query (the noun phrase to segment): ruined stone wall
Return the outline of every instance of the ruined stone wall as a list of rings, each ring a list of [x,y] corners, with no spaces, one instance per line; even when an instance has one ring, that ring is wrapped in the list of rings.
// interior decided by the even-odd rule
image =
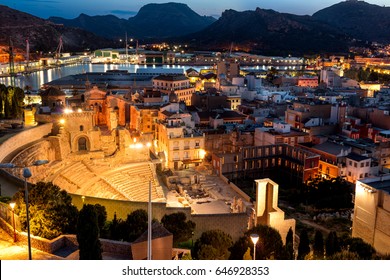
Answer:
[[[51,122],[46,124],[37,126],[33,128],[27,129],[19,133],[5,141],[0,145],[0,162],[2,162],[9,154],[25,145],[43,138],[51,133],[53,125]]]
[[[246,232],[249,220],[249,216],[245,213],[212,214],[202,215],[191,215],[191,207],[175,208],[166,207],[166,203],[159,202],[155,202],[152,207],[153,211],[153,219],[156,219],[160,221],[165,214],[169,215],[170,214],[180,212],[184,212],[188,218],[196,223],[196,227],[194,233],[194,239],[199,238],[204,231],[210,230],[219,229],[230,235],[234,241],[236,240]],[[148,202],[138,202],[114,200],[105,199],[90,197],[84,197],[84,203],[89,204],[100,204],[106,207],[107,215],[107,220],[112,220],[115,212],[118,219],[126,219],[128,214],[138,209],[143,209],[147,212]],[[83,204],[83,198],[79,195],[71,194],[73,204],[79,209],[81,209]]]
[[[194,215],[191,216],[191,220],[196,223],[196,228],[194,234],[194,240],[199,238],[203,232],[210,230],[215,230],[219,229],[231,236],[234,242],[238,240],[246,232],[248,228],[249,217],[246,213],[232,214],[216,214]]]
[[[116,217],[125,220],[127,217],[127,215],[138,209],[142,209],[147,211],[148,207],[148,202],[141,202],[118,200],[114,200],[99,198],[83,196],[78,195],[74,194],[69,194],[72,198],[72,202],[78,209],[82,209],[83,203],[88,204],[100,204],[106,207],[107,215],[107,220],[112,220],[114,216],[114,212],[118,216]],[[153,218],[160,220],[165,214],[166,204],[163,202],[154,202],[152,207],[153,211]]]

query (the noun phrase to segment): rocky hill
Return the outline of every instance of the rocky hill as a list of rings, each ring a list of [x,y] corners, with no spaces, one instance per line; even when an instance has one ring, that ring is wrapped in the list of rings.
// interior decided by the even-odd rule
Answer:
[[[215,21],[215,18],[202,16],[196,13],[185,4],[175,3],[165,3],[163,4],[148,4],[142,7],[137,14],[127,20],[118,18],[112,15],[104,16],[89,16],[82,14],[78,17],[74,19],[67,19],[56,17],[50,17],[49,20],[55,23],[62,24],[66,26],[78,27],[107,38],[123,38],[126,31],[129,37],[136,37],[137,39],[154,38],[163,38],[187,34],[198,31],[203,29]]]
[[[242,50],[252,51],[258,51],[270,54],[296,54],[326,52],[342,52],[347,51],[347,44],[348,38],[342,31],[327,24],[317,21],[309,16],[300,16],[257,8],[255,11],[246,11],[240,12],[233,10],[226,10],[219,19],[208,27],[201,31],[179,39],[179,40],[190,41],[195,45],[199,47],[208,48],[229,49],[231,45]]]
[[[313,14],[313,18],[343,30],[354,38],[366,41],[375,41],[387,43],[390,43],[390,7],[384,7],[367,3],[363,1],[349,0],[351,1],[344,1],[321,10]]]
[[[130,37],[147,40],[151,39],[162,40],[190,44],[194,49],[223,50],[229,50],[232,45],[236,49],[272,55],[289,55],[316,54],[326,52],[336,53],[348,51],[348,47],[353,39],[390,43],[390,7],[385,7],[369,4],[363,1],[349,0],[318,11],[312,16],[301,16],[258,8],[253,11],[242,11],[226,10],[218,20],[211,17],[200,16],[184,4],[175,3],[155,4],[144,5],[135,16],[128,19],[121,19],[111,15],[103,16],[90,16],[83,14],[72,20],[51,17],[48,21],[0,5],[0,43],[7,44],[11,36],[15,46],[24,48],[27,37],[32,50],[47,51],[54,51],[59,41],[59,36],[63,38],[65,51],[74,51],[88,48],[93,49],[107,47],[117,47],[119,42],[118,38],[124,38],[125,33]]]
[[[8,46],[10,37],[15,48],[25,48],[27,38],[29,41],[31,51],[41,51],[46,52],[51,51],[55,51],[59,43],[59,38],[62,36],[64,47],[64,51],[74,51],[83,50],[88,48],[93,49],[110,46],[113,43],[109,40],[101,38],[90,32],[77,28],[73,28],[65,27],[37,17],[10,8],[6,6],[0,5],[0,42],[1,46]]]

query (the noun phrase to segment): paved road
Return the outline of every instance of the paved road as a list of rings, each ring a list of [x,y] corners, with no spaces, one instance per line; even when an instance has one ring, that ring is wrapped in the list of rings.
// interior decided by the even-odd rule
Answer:
[[[27,244],[24,244],[20,242],[13,243],[13,238],[9,235],[2,229],[0,227],[0,260],[28,260],[28,249]],[[34,249],[32,249],[32,256],[33,260],[59,260],[63,259],[63,258],[50,254]]]
[[[28,260],[28,249],[27,244],[23,244],[22,242],[18,242],[14,243],[13,238],[9,235],[0,227],[0,260]],[[79,251],[72,248],[64,248],[58,252],[58,256],[41,251],[32,248],[32,259],[35,260],[79,260]],[[130,259],[124,256],[108,253],[103,252],[102,256],[104,260],[123,260]],[[63,253],[63,257],[59,256]]]

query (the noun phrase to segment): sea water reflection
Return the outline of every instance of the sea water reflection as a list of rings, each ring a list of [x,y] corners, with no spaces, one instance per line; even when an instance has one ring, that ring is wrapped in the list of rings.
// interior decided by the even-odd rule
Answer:
[[[210,68],[213,66],[205,66],[175,65],[171,66],[167,65],[156,67],[158,66],[152,66],[128,64],[74,64],[54,68],[46,69],[15,77],[15,86],[25,89],[27,85],[32,90],[38,90],[44,84],[49,82],[66,76],[90,72],[105,72],[108,70],[126,70],[130,73],[135,73],[137,68],[143,67],[144,68],[181,68],[186,69],[193,68],[198,71],[205,68]],[[259,71],[266,71],[273,66],[265,65],[242,67],[240,69],[253,69]],[[11,78],[7,77],[0,77],[0,84],[11,85]],[[290,67],[275,67],[279,70],[302,70],[301,66],[294,67],[288,66]]]

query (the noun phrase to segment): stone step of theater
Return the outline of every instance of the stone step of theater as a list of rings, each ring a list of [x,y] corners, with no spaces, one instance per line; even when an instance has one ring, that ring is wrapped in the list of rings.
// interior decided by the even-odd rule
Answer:
[[[149,181],[152,181],[152,199],[162,198],[163,192],[157,192],[158,187],[157,183],[154,179],[153,173],[148,164],[145,164],[128,165],[124,168],[121,168],[119,172],[111,172],[104,174],[105,180],[114,186],[124,194],[127,198],[131,200],[144,201],[148,201],[148,193]]]
[[[129,164],[113,168],[109,164],[105,165],[95,165],[86,161],[78,161],[68,165],[58,172],[57,176],[54,178],[53,183],[57,185],[71,193],[94,196],[113,199],[126,199],[134,201],[148,201],[149,182],[152,181],[152,200],[164,198],[164,193],[158,183],[155,179],[153,170],[149,163],[145,163]]]

